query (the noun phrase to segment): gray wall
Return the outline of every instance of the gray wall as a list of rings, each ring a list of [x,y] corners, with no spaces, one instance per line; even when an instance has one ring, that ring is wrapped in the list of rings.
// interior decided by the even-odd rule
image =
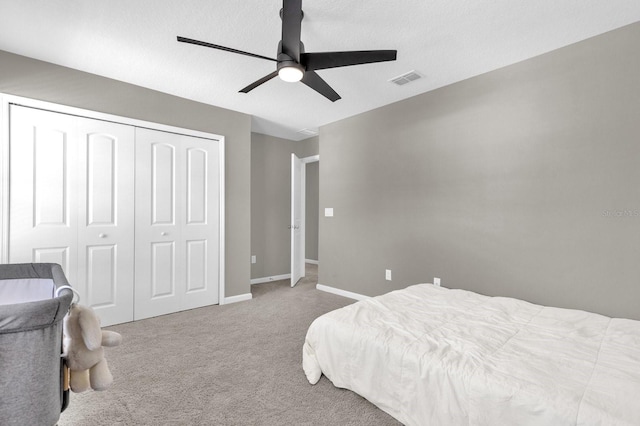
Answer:
[[[296,153],[300,158],[318,154],[318,136],[301,141],[294,141],[261,134],[253,133],[251,137],[251,254],[257,256],[257,263],[251,265],[251,278],[260,278],[286,274],[290,273],[290,226],[291,180],[291,153]]]
[[[225,297],[248,293],[250,289],[250,270],[248,261],[250,254],[250,116],[169,95],[159,92],[44,62],[0,51],[0,92],[106,113],[223,135],[226,142],[226,282]]]
[[[318,225],[319,221],[319,162],[314,162],[306,164],[306,186],[305,190],[306,194],[305,217],[306,226],[305,241],[305,249],[306,253],[305,258],[308,260],[318,260],[318,233],[319,229]]]
[[[640,99],[640,23],[465,81],[322,127],[320,133],[320,208],[334,207],[335,218],[320,217],[320,283],[369,296],[441,277],[443,286],[467,289],[490,295],[513,296],[541,304],[584,309],[610,315],[640,319]],[[393,270],[393,282],[384,281],[385,267]]]

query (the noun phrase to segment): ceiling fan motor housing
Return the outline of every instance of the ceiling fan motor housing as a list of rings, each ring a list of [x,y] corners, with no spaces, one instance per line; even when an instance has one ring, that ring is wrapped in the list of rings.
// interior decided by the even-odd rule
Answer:
[[[282,41],[280,41],[278,45],[277,64],[277,72],[281,79],[288,82],[295,82],[301,80],[305,71],[305,67],[303,66],[288,54],[282,51]],[[300,44],[300,53],[304,52],[304,47],[301,41]]]
[[[286,60],[282,61],[278,61],[277,66],[277,70],[279,71],[283,68],[295,68],[299,70],[300,70],[303,74],[305,70],[303,66],[296,62],[292,60]]]

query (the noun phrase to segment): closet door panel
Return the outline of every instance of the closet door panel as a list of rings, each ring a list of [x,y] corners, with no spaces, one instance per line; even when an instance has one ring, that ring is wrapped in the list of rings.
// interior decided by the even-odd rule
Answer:
[[[86,246],[86,258],[87,262],[86,273],[86,298],[91,302],[91,306],[96,309],[115,306],[117,301],[117,292],[116,288],[118,275],[116,269],[117,264],[116,255],[116,245],[102,245],[98,246]]]
[[[58,226],[68,227],[70,216],[68,201],[70,195],[68,191],[66,183],[69,178],[67,172],[69,165],[67,158],[67,149],[73,149],[73,142],[70,148],[67,139],[67,133],[59,130],[45,129],[35,127],[33,135],[33,172],[34,228],[50,226]]]
[[[77,177],[75,166],[77,159],[77,136],[74,117],[19,106],[10,105],[10,127],[9,250],[9,263],[53,262],[61,264],[66,275],[72,283],[76,281],[77,260]]]
[[[219,141],[183,136],[182,143],[185,154],[184,173],[186,180],[185,197],[183,206],[185,213],[181,228],[186,257],[185,261],[187,266],[185,279],[187,286],[183,304],[184,310],[218,303],[219,265],[218,266],[219,228]]]
[[[187,254],[186,258],[187,262],[186,273],[187,271],[186,284],[186,292],[187,294],[204,291],[207,289],[207,276],[208,272],[207,251],[207,240],[192,240],[186,242]]]
[[[151,244],[151,300],[156,300],[161,298],[172,297],[176,296],[175,273],[175,246],[174,242],[155,242]]]
[[[185,219],[183,236],[187,237],[184,242],[186,249],[186,294],[201,293],[206,292],[208,274],[207,239],[188,239],[188,235],[192,233],[186,228],[190,225],[207,225],[208,192],[208,165],[207,161],[208,153],[206,149],[190,147],[185,150],[186,156],[186,190]],[[206,233],[199,236],[206,237]]]
[[[116,225],[116,214],[118,190],[117,185],[121,180],[118,176],[119,161],[116,157],[118,153],[117,149],[118,139],[115,135],[99,134],[87,134],[85,151],[87,159],[86,164],[86,174],[87,184],[86,188],[87,226]],[[133,140],[128,142],[132,144]]]
[[[78,193],[79,211],[78,242],[80,247],[78,268],[80,280],[74,285],[79,289],[84,304],[91,306],[101,318],[104,325],[133,321],[134,253],[134,207],[132,202],[134,195],[135,129],[131,126],[83,118],[78,118],[79,151],[77,168],[80,176]]]
[[[67,247],[59,247],[37,248],[32,248],[32,260],[24,262],[23,260],[15,261],[16,262],[10,260],[11,263],[21,262],[19,263],[57,263],[66,271],[70,271],[70,255],[71,249],[68,245]],[[68,273],[64,273],[68,278]]]
[[[144,129],[136,129],[136,266],[135,315],[137,319],[218,303],[219,191],[219,148],[218,141]]]
[[[151,221],[152,225],[175,225],[175,199],[176,193],[175,189],[176,177],[176,147],[170,143],[165,143],[159,142],[151,144],[151,162],[152,174],[150,187],[152,199]]]
[[[180,166],[183,161],[179,135],[164,132],[137,128],[136,133],[136,193],[135,200],[136,216],[135,229],[136,247],[135,252],[136,266],[135,277],[134,314],[135,320],[180,311],[185,288],[183,255],[184,250],[180,234],[180,225],[183,213],[177,202],[183,195],[180,189],[184,185]]]
[[[207,195],[208,181],[208,154],[206,150],[201,149],[190,148],[186,150],[187,167],[186,172],[187,179],[186,202],[187,214],[186,220],[187,224],[206,224],[207,220],[208,194]]]

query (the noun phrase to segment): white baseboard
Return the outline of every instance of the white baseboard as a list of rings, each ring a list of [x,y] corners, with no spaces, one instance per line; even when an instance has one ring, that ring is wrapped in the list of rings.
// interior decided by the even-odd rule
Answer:
[[[245,301],[253,299],[252,298],[252,294],[250,293],[245,293],[247,294],[235,295],[237,296],[226,297],[223,304],[227,304]]]
[[[288,279],[292,278],[290,274],[281,274],[283,275],[278,275],[274,276],[266,277],[251,279],[250,282],[251,285],[281,280]]]
[[[336,288],[320,284],[316,284],[316,289],[330,293],[353,299],[358,300],[363,300],[368,299],[371,297],[356,293]]]
[[[309,259],[305,259],[305,263],[313,264],[317,265],[319,264],[318,260]]]

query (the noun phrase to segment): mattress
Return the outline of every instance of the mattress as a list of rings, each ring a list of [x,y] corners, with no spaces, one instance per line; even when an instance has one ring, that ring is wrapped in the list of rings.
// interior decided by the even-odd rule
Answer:
[[[640,418],[640,321],[615,319],[584,311],[546,307],[511,298],[489,297],[471,292],[420,284],[350,305],[319,317],[309,326],[303,349],[303,369],[310,383],[315,384],[323,373],[337,387],[349,389],[361,395],[403,423],[409,425],[486,425],[507,424],[530,425],[574,425],[578,424],[639,425]]]

